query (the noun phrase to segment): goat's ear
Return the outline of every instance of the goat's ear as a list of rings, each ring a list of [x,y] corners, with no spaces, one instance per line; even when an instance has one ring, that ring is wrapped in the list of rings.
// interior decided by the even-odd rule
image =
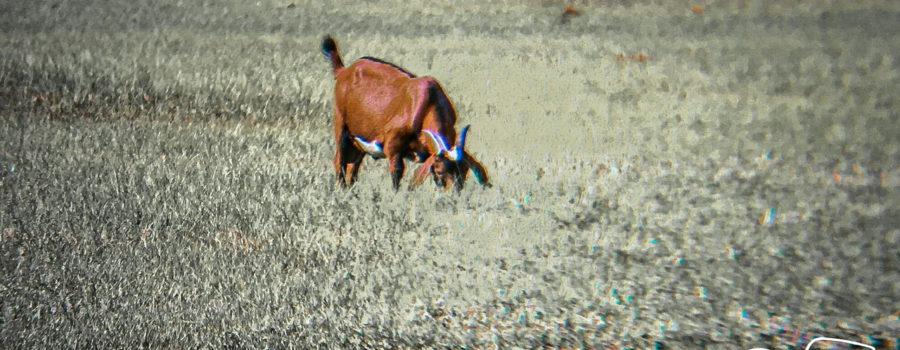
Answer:
[[[477,159],[467,152],[464,152],[464,160],[469,167],[473,173],[478,183],[483,185],[486,187],[491,187],[488,174],[484,167]]]
[[[413,188],[422,184],[427,176],[431,174],[431,170],[433,166],[434,162],[434,157],[428,157],[425,161],[417,167],[413,174],[409,187]]]

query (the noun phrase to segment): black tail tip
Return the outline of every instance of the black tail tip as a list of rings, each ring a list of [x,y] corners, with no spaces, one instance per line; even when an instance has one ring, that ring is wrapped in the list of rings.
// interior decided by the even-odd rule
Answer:
[[[330,57],[332,53],[337,51],[337,45],[334,39],[329,35],[325,35],[322,42],[321,49],[325,56]]]

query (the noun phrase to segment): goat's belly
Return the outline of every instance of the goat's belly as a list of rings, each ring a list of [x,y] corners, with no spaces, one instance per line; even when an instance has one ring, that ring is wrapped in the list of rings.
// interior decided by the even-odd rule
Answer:
[[[381,159],[386,157],[383,150],[383,146],[381,142],[377,140],[373,140],[369,141],[362,137],[358,136],[354,136],[353,139],[356,146],[361,150],[368,154],[374,159]]]
[[[383,148],[383,142],[377,139],[369,140],[363,137],[354,135],[353,138],[354,145],[359,149],[369,155],[374,159],[381,159],[386,158]],[[420,163],[424,162],[428,155],[423,151],[418,151],[411,149],[402,155],[405,159]]]

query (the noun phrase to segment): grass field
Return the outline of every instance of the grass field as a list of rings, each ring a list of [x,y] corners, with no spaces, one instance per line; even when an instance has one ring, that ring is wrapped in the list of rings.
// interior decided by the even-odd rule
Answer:
[[[563,1],[447,2],[267,1],[132,1],[3,2],[0,6],[0,327],[0,348],[538,348],[545,346],[596,348],[798,348],[820,334],[891,349],[900,339],[900,93],[900,3],[891,1],[697,1],[578,1],[570,4],[579,14],[563,16]],[[472,181],[461,193],[439,191],[430,185],[393,192],[385,161],[365,160],[359,183],[346,191],[333,184],[331,114],[333,78],[318,45],[324,33],[335,37],[346,61],[373,55],[440,80],[459,112],[460,124],[472,124],[468,149],[486,165],[495,186],[483,189]]]

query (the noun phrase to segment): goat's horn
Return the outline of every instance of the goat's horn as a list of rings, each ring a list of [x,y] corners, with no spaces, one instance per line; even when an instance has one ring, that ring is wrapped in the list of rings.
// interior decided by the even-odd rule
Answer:
[[[456,144],[453,148],[449,150],[449,158],[454,161],[458,162],[463,160],[464,156],[465,144],[468,131],[470,125],[466,125],[460,132],[458,136]]]
[[[447,147],[443,139],[440,135],[435,135],[432,131],[428,130],[423,131],[428,135],[435,147],[436,151],[435,155],[440,155],[447,151]]]

